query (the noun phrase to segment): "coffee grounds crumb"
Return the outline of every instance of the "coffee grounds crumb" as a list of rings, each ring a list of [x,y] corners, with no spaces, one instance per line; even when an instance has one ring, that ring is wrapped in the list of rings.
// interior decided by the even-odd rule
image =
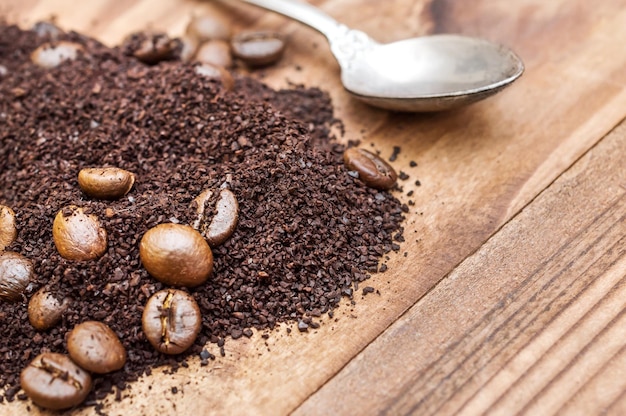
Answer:
[[[298,323],[298,328],[300,332],[304,332],[308,331],[309,325],[310,324],[308,324],[302,320],[301,319]]]
[[[370,293],[374,293],[375,292],[375,288],[370,286],[367,286],[362,289],[362,295],[365,296]],[[384,265],[386,269],[386,265]],[[382,265],[381,267],[382,270]]]
[[[389,158],[389,161],[393,162],[397,160],[397,158],[401,151],[401,147],[398,146],[394,146],[393,149],[392,154]]]
[[[152,373],[152,367],[165,366],[170,374],[187,365],[189,355],[199,355],[203,363],[216,357],[203,353],[206,342],[216,343],[223,358],[225,337],[253,336],[252,329],[267,331],[282,323],[296,323],[301,331],[319,324],[306,317],[331,312],[376,269],[381,255],[400,247],[392,241],[408,209],[388,192],[367,188],[347,172],[342,160],[344,146],[330,131],[343,131],[342,122],[334,118],[330,96],[318,89],[296,86],[278,92],[252,79],[237,75],[233,91],[224,91],[219,82],[198,76],[191,65],[170,61],[147,66],[118,48],[110,48],[77,33],[60,34],[58,39],[80,43],[86,53],[51,70],[34,66],[29,53],[46,40],[33,33],[0,22],[0,65],[7,70],[0,80],[0,204],[12,207],[18,218],[18,239],[8,248],[32,259],[37,276],[25,293],[26,300],[44,285],[58,297],[73,300],[58,326],[46,332],[36,332],[27,319],[27,302],[0,303],[0,383],[7,401],[13,401],[19,390],[19,374],[30,359],[45,350],[65,353],[64,336],[78,323],[92,319],[104,322],[118,334],[129,355],[124,369],[108,375],[94,375],[94,387],[85,404],[96,406],[111,392],[119,400],[129,383]],[[195,345],[174,359],[154,351],[141,332],[141,315],[146,299],[165,286],[147,274],[138,257],[139,238],[150,228],[165,222],[191,223],[195,215],[190,202],[206,188],[217,189],[226,182],[240,203],[240,221],[229,241],[214,249],[214,274],[205,285],[190,290],[202,311],[203,325]],[[60,258],[52,239],[52,223],[58,211],[74,204],[97,216],[108,234],[108,248],[101,259],[78,263]],[[114,202],[87,198],[75,183],[80,168],[113,165],[133,172],[138,180],[128,195]]]

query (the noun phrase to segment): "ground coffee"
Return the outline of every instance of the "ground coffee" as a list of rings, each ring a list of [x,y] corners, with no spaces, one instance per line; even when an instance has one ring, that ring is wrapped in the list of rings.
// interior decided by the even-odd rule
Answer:
[[[208,341],[223,345],[225,337],[252,336],[251,328],[266,330],[286,321],[314,324],[314,318],[331,310],[377,267],[381,255],[399,246],[393,240],[401,241],[402,206],[390,193],[369,188],[348,171],[341,160],[344,148],[328,131],[334,122],[330,98],[318,89],[273,90],[249,78],[238,78],[232,90],[223,89],[219,82],[197,75],[192,65],[166,61],[150,67],[116,48],[109,48],[73,32],[59,38],[84,45],[77,59],[48,70],[31,64],[30,53],[49,38],[0,23],[0,178],[0,203],[15,210],[18,239],[5,249],[23,254],[33,261],[36,276],[20,302],[0,301],[0,387],[6,389],[5,397],[11,401],[19,390],[19,372],[41,351],[66,353],[66,335],[75,325],[88,320],[103,321],[115,331],[129,354],[124,369],[107,375],[95,375],[88,403],[94,403],[117,387],[117,392],[155,365],[178,363],[190,354],[199,354],[204,362],[211,357],[203,347]],[[193,296],[202,313],[202,326],[195,344],[183,355],[173,358],[155,351],[141,331],[142,312],[149,296],[168,287],[149,276],[140,262],[139,243],[146,230],[164,222],[191,224],[197,214],[190,204],[204,189],[219,189],[223,184],[236,195],[240,210],[237,228],[227,241],[215,249],[213,277],[199,287],[184,290]],[[52,240],[52,224],[57,212],[70,204],[98,217],[108,236],[107,251],[97,260],[78,262],[61,258]],[[87,197],[78,186],[77,175],[82,168],[113,166],[131,171],[137,178],[131,191],[119,200],[107,201]],[[27,300],[42,287],[66,303],[60,321],[46,331],[35,330],[28,320]]]

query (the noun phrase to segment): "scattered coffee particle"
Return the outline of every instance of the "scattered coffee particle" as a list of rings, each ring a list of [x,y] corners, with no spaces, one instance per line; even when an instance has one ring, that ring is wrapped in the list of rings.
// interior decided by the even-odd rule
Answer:
[[[412,195],[413,197],[414,192],[413,190],[409,190],[411,191],[407,192],[407,196],[411,197]]]
[[[415,183],[416,186],[421,186],[421,182],[418,180],[416,180]]]
[[[301,319],[298,323],[298,328],[300,332],[305,332],[308,330],[309,326],[307,323],[302,320]]]
[[[417,165],[417,163],[416,162],[411,160],[409,163],[409,166],[412,167],[416,167]]]
[[[393,149],[392,154],[389,158],[389,161],[393,162],[397,160],[397,158],[401,151],[401,147],[398,146],[394,146]]]
[[[120,399],[128,385],[161,364],[174,373],[189,355],[199,355],[204,360],[216,358],[202,353],[207,342],[217,343],[223,358],[225,337],[272,329],[278,324],[296,322],[301,331],[318,324],[303,319],[309,313],[329,314],[368,277],[384,253],[399,249],[392,236],[400,229],[405,209],[390,192],[370,188],[349,174],[341,159],[345,148],[330,131],[344,126],[334,116],[329,96],[320,90],[297,87],[277,92],[253,79],[236,75],[233,90],[226,90],[219,81],[197,75],[192,65],[173,60],[177,45],[167,43],[167,54],[144,63],[134,57],[135,48],[110,48],[77,33],[58,33],[58,40],[79,43],[85,52],[55,68],[41,68],[30,61],[30,52],[47,40],[33,32],[0,22],[0,65],[7,69],[0,82],[0,204],[11,207],[17,215],[18,237],[6,248],[31,259],[36,274],[24,294],[28,299],[44,285],[59,299],[73,299],[54,328],[39,333],[28,323],[27,302],[0,302],[0,337],[0,383],[7,401],[13,401],[19,390],[19,375],[30,359],[44,351],[65,353],[64,336],[76,325],[87,320],[103,321],[118,335],[128,354],[126,365],[118,372],[93,377],[94,386],[84,404],[97,406],[109,393]],[[167,222],[191,224],[196,216],[189,203],[204,189],[219,189],[223,184],[236,195],[240,208],[238,225],[230,238],[214,250],[214,273],[207,282],[188,290],[201,309],[202,327],[194,345],[174,358],[154,350],[141,331],[141,314],[148,298],[168,286],[149,276],[139,259],[139,241],[148,229]],[[57,211],[73,204],[98,217],[108,236],[107,249],[99,259],[77,262],[61,258],[52,241],[52,224]],[[113,165],[136,174],[136,183],[127,195],[111,202],[86,198],[75,181],[81,168]],[[165,37],[149,38],[156,51]]]
[[[365,296],[370,293],[374,293],[376,289],[370,286],[367,286],[362,289],[362,295]],[[384,266],[386,270],[386,265],[382,264],[384,265],[381,265],[381,270],[383,267]]]
[[[387,271],[388,267],[386,264],[382,264],[379,269],[380,274],[381,273],[385,273],[383,272]]]
[[[401,180],[405,180],[409,179],[410,176],[404,172],[399,170],[398,177]]]

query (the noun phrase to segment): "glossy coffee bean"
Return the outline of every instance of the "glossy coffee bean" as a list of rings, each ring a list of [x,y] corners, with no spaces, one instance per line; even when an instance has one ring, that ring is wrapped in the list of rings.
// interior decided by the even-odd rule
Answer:
[[[64,41],[43,44],[33,51],[31,55],[31,61],[40,67],[49,68],[54,68],[66,61],[75,60],[83,49],[81,45],[76,43]]]
[[[229,24],[224,20],[216,16],[210,15],[202,15],[198,16],[193,16],[186,27],[186,35],[202,42],[218,39],[221,40],[229,40],[231,36],[231,29]]]
[[[206,63],[226,68],[232,67],[233,63],[229,43],[222,40],[211,40],[201,44],[198,49],[195,56],[195,60],[199,62]]]
[[[28,315],[29,321],[34,328],[42,331],[50,328],[59,322],[70,303],[70,299],[65,299],[61,301],[48,290],[47,288],[43,287],[34,294],[29,301],[28,306]]]
[[[20,300],[34,276],[34,271],[32,262],[24,256],[15,252],[0,252],[0,299],[11,301],[15,301]]]
[[[92,381],[90,374],[78,366],[66,355],[55,353],[43,353],[38,356],[27,366],[22,370],[20,378],[21,387],[30,399],[39,406],[50,409],[65,409],[78,405],[85,399],[91,388]]]
[[[252,66],[263,66],[272,64],[276,62],[282,57],[285,47],[285,39],[281,34],[273,32],[262,31],[260,32],[245,32],[237,35],[231,41],[232,54],[246,64]]]
[[[200,43],[196,38],[185,35],[179,38],[181,45],[180,56],[180,60],[184,62],[188,62],[192,60],[195,55]]]
[[[160,62],[174,59],[182,46],[179,40],[169,38],[168,34],[160,33],[147,33],[139,35],[146,38],[141,43],[137,49],[133,51],[133,56],[142,62],[151,65],[156,64]]]
[[[225,68],[214,65],[207,63],[199,63],[194,67],[195,73],[207,79],[220,80],[225,90],[232,90],[234,86],[234,79],[232,76]]]
[[[71,205],[59,211],[54,220],[52,234],[55,245],[60,255],[66,259],[80,261],[93,260],[102,256],[107,251],[107,234],[96,215],[87,213],[82,207]]]
[[[397,179],[397,175],[394,169],[382,159],[378,156],[366,150],[352,147],[346,150],[343,156],[344,162],[348,169],[357,172],[361,180],[368,186],[373,188],[385,190],[393,187]]]
[[[193,287],[204,283],[212,273],[213,265],[213,256],[209,245],[199,232],[188,225],[168,223],[158,225],[152,228],[145,233],[140,242],[140,258],[143,265],[150,275],[165,284],[175,286]]]
[[[194,343],[201,328],[202,321],[199,308],[193,297],[184,291],[174,289],[160,290],[148,299],[142,317],[142,328],[147,339],[157,351],[167,354],[178,354],[184,352]]]
[[[82,191],[87,195],[94,198],[113,200],[121,198],[129,192],[133,186],[135,181],[135,177],[133,173],[116,167],[105,167],[101,168],[85,168],[80,170],[78,176],[78,184]]]
[[[14,242],[17,236],[17,230],[15,220],[15,214],[13,210],[9,207],[0,204],[0,252],[4,251],[6,248]]]
[[[67,340],[67,346],[68,352],[73,361],[77,363],[80,367],[93,373],[103,374],[121,369],[125,364],[127,355],[124,347],[115,333],[111,328],[102,322],[92,321],[87,321],[75,326],[69,334]]]
[[[239,214],[239,208],[237,199],[233,192],[228,189],[221,189],[217,198],[213,198],[214,192],[210,190],[203,191],[194,201],[197,206],[198,217],[194,223],[194,228],[198,229],[205,238],[211,247],[215,247],[225,242],[231,236],[235,229],[238,222]],[[207,205],[213,205],[209,211],[213,213],[210,217],[206,215],[207,209]]]
[[[38,37],[49,38],[55,40],[59,37],[64,34],[63,30],[61,29],[53,23],[48,21],[39,21],[32,26],[31,30],[36,33]]]

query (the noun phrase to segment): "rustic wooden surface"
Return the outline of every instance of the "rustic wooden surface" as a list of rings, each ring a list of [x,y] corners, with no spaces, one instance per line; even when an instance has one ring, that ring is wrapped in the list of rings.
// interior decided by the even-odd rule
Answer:
[[[248,6],[177,0],[2,0],[0,14],[26,27],[37,20],[55,15],[60,26],[90,34],[113,46],[132,30],[154,27],[179,35],[192,13],[217,12],[229,18],[236,27],[279,28],[290,36],[290,46],[281,65],[253,76],[262,76],[272,86],[284,86],[289,81],[323,88],[332,95],[338,117],[344,119],[347,139],[360,139],[390,156],[393,145],[403,148],[394,166],[410,175],[399,198],[416,202],[407,216],[405,238],[400,254],[387,259],[388,272],[374,276],[369,284],[381,291],[341,306],[332,321],[326,318],[319,329],[305,334],[278,328],[267,341],[258,336],[226,342],[226,355],[203,368],[196,365],[172,375],[155,374],[133,385],[125,401],[107,403],[108,414],[254,414],[502,414],[626,414],[626,126],[620,124],[626,115],[626,0],[487,1],[415,0],[318,0],[313,2],[341,21],[384,42],[441,31],[479,36],[511,46],[526,61],[526,74],[510,88],[488,100],[454,112],[424,115],[394,114],[364,106],[348,97],[339,86],[337,67],[322,36],[307,28]],[[20,414],[28,403],[0,404],[0,413]]]

